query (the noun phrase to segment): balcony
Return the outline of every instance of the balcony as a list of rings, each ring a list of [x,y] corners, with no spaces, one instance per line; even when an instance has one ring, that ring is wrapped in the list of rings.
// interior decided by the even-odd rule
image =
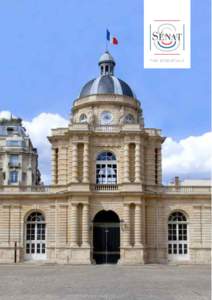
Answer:
[[[25,148],[26,146],[26,142],[22,140],[6,140],[6,147],[19,148]]]
[[[134,193],[134,192],[138,193],[150,194],[167,195],[171,194],[180,195],[211,195],[211,186],[178,186],[180,187],[172,186],[142,186],[142,189],[138,190],[138,186],[142,185],[134,185],[133,183],[128,185],[127,189],[124,188],[124,185],[120,184],[91,184],[89,189],[84,192],[103,193],[109,193],[114,192],[112,193],[127,192]],[[67,185],[50,185],[46,186],[42,185],[38,186],[31,186],[23,185],[20,183],[14,183],[11,185],[0,185],[0,194],[9,194],[13,193],[17,194],[24,193],[33,193],[40,194],[38,193],[54,194],[58,193],[61,194],[65,192],[76,192],[76,186],[71,184]],[[79,183],[78,185],[80,189],[77,192],[82,192],[82,190]]]
[[[97,125],[99,126],[95,126],[94,129],[95,132],[99,132],[103,133],[104,132],[109,133],[107,132],[115,133],[119,133],[121,129],[122,128],[118,125]]]
[[[96,185],[92,185],[91,189],[95,191],[117,191],[118,189],[118,185],[116,184],[94,184]]]
[[[20,168],[21,167],[21,163],[19,162],[13,161],[15,162],[10,161],[12,162],[8,162],[8,167],[11,168]]]

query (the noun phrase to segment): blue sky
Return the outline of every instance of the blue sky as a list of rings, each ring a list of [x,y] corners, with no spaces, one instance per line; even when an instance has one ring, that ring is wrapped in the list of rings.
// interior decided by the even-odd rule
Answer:
[[[210,173],[212,138],[212,134],[207,133],[210,129],[210,4],[209,0],[200,1],[192,0],[191,33],[192,69],[167,70],[163,69],[143,69],[143,0],[94,0],[90,1],[84,0],[1,0],[0,5],[0,35],[1,39],[0,54],[0,111],[9,111],[25,120],[24,124],[39,152],[39,165],[44,181],[48,183],[50,179],[50,146],[46,138],[52,127],[66,126],[73,101],[77,98],[83,85],[89,80],[99,75],[98,60],[105,49],[105,32],[107,28],[119,39],[119,46],[111,46],[110,50],[116,61],[116,75],[130,84],[140,101],[144,112],[145,126],[162,129],[163,135],[168,137],[163,146],[163,169],[164,179],[167,183],[173,176],[178,175],[182,178],[208,178]]]
[[[58,1],[42,0],[1,0],[0,5],[0,34],[1,38],[0,57],[0,110],[9,110],[25,119],[29,120],[41,112],[47,112],[58,113],[67,118],[73,100],[77,98],[81,88],[84,83],[98,74],[97,60],[105,47],[105,29],[109,28],[119,39],[119,46],[110,48],[117,62],[116,75],[128,82],[134,90],[143,107],[146,127],[162,128],[164,135],[179,139],[192,135],[200,135],[210,129],[209,113],[210,109],[209,91],[210,80],[209,76],[210,64],[209,0],[200,1],[192,0],[192,68],[188,70],[148,70],[143,68],[143,2],[139,0],[130,1],[126,0],[96,0],[90,1],[62,0]]]

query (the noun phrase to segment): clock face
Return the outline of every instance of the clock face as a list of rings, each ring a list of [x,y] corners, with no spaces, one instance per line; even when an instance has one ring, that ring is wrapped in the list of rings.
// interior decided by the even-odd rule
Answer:
[[[113,117],[111,113],[107,111],[105,111],[101,113],[101,124],[106,125],[106,124],[110,124],[112,121]]]

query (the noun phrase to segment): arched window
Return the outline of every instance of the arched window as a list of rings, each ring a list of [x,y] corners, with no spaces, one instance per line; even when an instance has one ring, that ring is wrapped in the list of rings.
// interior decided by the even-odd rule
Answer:
[[[131,124],[135,123],[135,119],[133,115],[131,114],[127,114],[124,119],[124,123],[127,124]]]
[[[97,156],[96,165],[96,183],[99,184],[116,184],[117,182],[117,165],[116,158],[114,154],[110,152],[102,152]]]
[[[179,256],[188,254],[188,246],[187,239],[188,241],[187,226],[187,220],[185,215],[181,212],[178,211],[173,213],[169,216],[168,223],[168,254],[171,255],[179,255]]]
[[[44,259],[46,254],[46,228],[45,219],[42,213],[38,212],[32,212],[28,217],[26,221],[26,249],[25,251],[26,255],[26,259]]]
[[[79,118],[80,123],[84,123],[87,122],[87,118],[86,113],[85,115],[84,113],[80,115],[80,120]]]

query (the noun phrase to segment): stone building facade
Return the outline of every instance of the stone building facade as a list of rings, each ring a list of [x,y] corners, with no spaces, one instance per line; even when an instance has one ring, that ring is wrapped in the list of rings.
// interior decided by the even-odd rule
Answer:
[[[196,263],[210,263],[210,235],[211,223],[210,186],[185,186],[178,181],[169,186],[162,185],[161,162],[161,147],[165,139],[159,129],[145,128],[142,109],[138,100],[128,84],[114,76],[115,61],[109,52],[105,52],[99,60],[100,76],[88,82],[82,89],[79,98],[74,101],[69,126],[52,130],[52,135],[48,137],[52,147],[52,184],[48,186],[39,186],[27,185],[21,189],[12,190],[6,186],[0,187],[0,262],[41,260],[51,262],[76,264],[107,263],[132,264],[179,262]]]
[[[25,129],[22,125],[22,120],[12,116],[8,116],[10,117],[0,119],[0,185],[8,185],[12,186],[23,185],[35,185],[39,184],[40,178],[40,174],[38,168],[38,158],[37,149],[33,147],[32,143],[29,137],[26,133]]]

